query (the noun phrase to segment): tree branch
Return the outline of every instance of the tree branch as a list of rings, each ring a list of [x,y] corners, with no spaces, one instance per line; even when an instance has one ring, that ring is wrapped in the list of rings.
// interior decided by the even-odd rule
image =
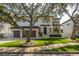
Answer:
[[[65,13],[69,16],[71,20],[75,23],[74,19],[75,18],[71,16],[65,8],[65,6],[64,8],[62,3],[61,6]]]
[[[40,17],[45,14],[49,12],[50,10],[45,11],[47,12],[43,12],[47,9],[45,9],[47,5],[47,3],[44,7],[44,9],[43,9],[41,14],[38,16],[36,16],[36,18],[33,23],[34,26],[35,22],[37,22]]]
[[[20,4],[23,6],[23,7],[26,13],[30,16],[32,15],[28,12],[27,7],[26,5],[25,7],[23,3]]]
[[[72,14],[73,17],[75,15],[73,14],[77,11],[78,7],[78,3],[77,3],[75,8]]]
[[[39,4],[37,5],[36,6],[32,11],[32,16],[33,14],[36,10],[37,10],[40,5]]]

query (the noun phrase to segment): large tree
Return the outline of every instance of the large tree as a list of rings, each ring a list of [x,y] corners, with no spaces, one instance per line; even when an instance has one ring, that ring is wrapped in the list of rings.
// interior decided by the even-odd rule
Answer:
[[[22,13],[22,8],[20,8],[19,4],[17,4],[9,3],[11,4],[7,3],[9,4],[5,3],[7,4],[0,4],[0,21],[1,21],[11,24],[13,26],[18,26],[18,22],[23,19],[25,18],[24,15],[23,11]]]
[[[43,16],[48,13],[50,9],[48,9],[48,4],[36,3],[37,4],[31,3],[26,3],[28,4],[24,3],[21,3],[17,4],[19,3],[13,4],[14,3],[6,4],[8,3],[4,4],[0,4],[0,20],[4,22],[6,22],[12,25],[13,26],[18,26],[18,22],[22,20],[26,20],[29,24],[29,35],[27,36],[28,38],[27,37],[27,42],[30,42],[31,32],[34,25],[38,20],[41,16]],[[27,19],[28,16],[29,19]],[[34,17],[35,17],[35,18],[34,19]]]
[[[29,29],[28,42],[30,42],[31,32],[34,25],[38,20],[41,16],[43,16],[49,12],[49,10],[47,6],[49,5],[47,4],[43,4],[39,3],[35,4],[33,3],[25,4],[23,3],[21,4],[26,14],[29,18],[29,22],[30,26],[29,24]],[[34,19],[34,17],[35,17],[35,18]]]
[[[72,4],[74,3],[70,4],[60,4],[61,7],[64,12],[68,15],[70,19],[73,23],[73,27],[72,32],[71,39],[74,39],[75,41],[75,34],[78,29],[79,31],[79,12],[78,14],[79,10],[79,4],[77,3]]]
[[[24,3],[9,3],[7,4],[0,4],[0,17],[1,15],[0,20],[1,20],[10,24],[14,26],[18,26],[18,22],[21,20],[26,20],[29,24],[29,34],[27,40],[28,38],[27,42],[30,42],[30,40],[32,29],[34,25],[38,20],[41,16],[45,16],[50,15],[58,17],[56,16],[61,15],[62,17],[63,13],[62,15],[63,11],[60,5],[61,4],[53,3],[49,4],[45,3],[26,3],[28,4]],[[29,17],[29,19],[26,18]]]
[[[26,16],[27,14],[30,19],[29,20],[30,25],[29,30],[28,42],[29,41],[30,41],[31,32],[33,25],[34,27],[35,21],[36,23],[38,19],[42,16],[49,16],[47,15],[51,16],[49,15],[57,17],[60,16],[62,16],[64,11],[62,9],[59,5],[61,4],[54,3],[46,4],[48,3],[42,4],[33,4],[35,3],[29,4],[23,4],[22,2],[23,9],[25,10],[26,14]],[[36,17],[34,20],[33,16],[37,16]]]

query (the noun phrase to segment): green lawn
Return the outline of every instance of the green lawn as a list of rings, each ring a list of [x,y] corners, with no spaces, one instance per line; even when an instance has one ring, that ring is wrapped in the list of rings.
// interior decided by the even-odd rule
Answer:
[[[79,45],[70,45],[72,46],[67,46],[59,48],[54,48],[46,50],[49,51],[66,51],[70,52],[71,50],[71,52],[75,51],[73,52],[78,51],[79,51]]]
[[[40,46],[52,44],[56,44],[59,43],[57,44],[62,43],[67,43],[73,41],[65,38],[47,38],[49,39],[45,39],[35,40],[31,40],[35,42],[36,42],[37,46]]]
[[[65,43],[70,42],[72,41],[64,38],[49,38],[45,39],[41,39],[37,40],[36,39],[34,40],[30,40],[36,43],[35,47],[36,46],[42,46],[52,44],[61,43]],[[14,40],[16,41],[8,42],[0,44],[0,47],[20,47],[23,42],[24,44],[25,40]]]

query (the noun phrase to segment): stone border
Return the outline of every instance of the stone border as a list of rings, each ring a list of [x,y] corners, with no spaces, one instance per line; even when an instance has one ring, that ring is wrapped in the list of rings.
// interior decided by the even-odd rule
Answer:
[[[37,52],[0,52],[0,54],[79,54],[79,50],[78,52],[66,52],[62,51],[60,52],[48,51],[41,51]]]

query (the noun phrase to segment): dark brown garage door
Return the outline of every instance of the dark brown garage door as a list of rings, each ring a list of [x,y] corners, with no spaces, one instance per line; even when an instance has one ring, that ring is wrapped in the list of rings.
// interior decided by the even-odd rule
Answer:
[[[17,37],[15,38],[20,37],[20,31],[18,30],[16,30],[12,33],[14,33],[14,37]]]
[[[36,31],[32,31],[31,35],[32,37],[36,37]]]
[[[27,37],[29,34],[28,35],[29,31],[27,30],[23,30],[22,33],[22,37]],[[36,37],[36,31],[32,30],[31,35],[31,37]]]
[[[29,32],[27,30],[23,30],[22,33],[22,37],[27,37]]]

